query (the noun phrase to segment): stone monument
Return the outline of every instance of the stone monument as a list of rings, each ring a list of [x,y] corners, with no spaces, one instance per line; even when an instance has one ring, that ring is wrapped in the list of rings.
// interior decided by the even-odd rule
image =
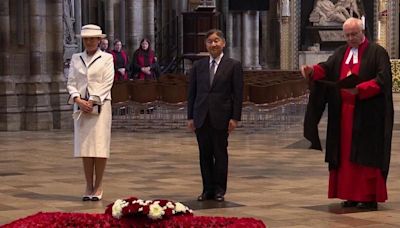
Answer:
[[[303,50],[300,54],[299,59],[299,64],[314,64],[325,60],[332,52],[335,49],[346,42],[344,35],[343,37],[342,26],[343,22],[350,17],[354,17],[361,18],[364,14],[360,9],[362,8],[356,0],[339,0],[335,1],[327,0],[315,0],[313,8],[308,18],[308,24],[305,28],[306,32],[305,41],[303,46]]]

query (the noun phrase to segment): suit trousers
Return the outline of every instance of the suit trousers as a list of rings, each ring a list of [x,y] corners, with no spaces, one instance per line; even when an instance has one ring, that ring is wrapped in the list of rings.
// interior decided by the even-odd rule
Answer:
[[[228,130],[226,129],[222,130],[214,128],[210,122],[208,115],[201,127],[196,129],[196,135],[198,143],[199,149],[200,166],[201,170],[203,185],[203,193],[214,194],[220,194],[224,195],[226,191],[227,185],[228,163],[228,153],[227,149],[228,145]]]

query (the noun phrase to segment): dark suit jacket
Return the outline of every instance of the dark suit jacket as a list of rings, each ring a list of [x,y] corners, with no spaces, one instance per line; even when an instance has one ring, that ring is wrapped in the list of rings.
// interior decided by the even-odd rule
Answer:
[[[210,58],[204,58],[195,62],[191,71],[190,78],[188,100],[188,119],[193,119],[196,128],[200,128],[203,124],[208,114],[212,126],[217,129],[228,129],[229,119],[240,121],[241,117],[243,92],[243,70],[240,62],[233,59],[229,58],[224,55],[221,60],[216,71],[212,85],[210,87],[209,62]]]

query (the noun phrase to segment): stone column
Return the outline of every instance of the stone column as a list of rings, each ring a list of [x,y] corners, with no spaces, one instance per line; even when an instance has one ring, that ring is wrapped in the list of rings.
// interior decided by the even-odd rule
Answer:
[[[114,22],[114,4],[115,4],[114,0],[109,0],[105,1],[105,28],[103,28],[109,40],[109,42],[111,42],[115,39]]]
[[[135,36],[134,29],[136,29],[136,27],[134,24],[134,19],[135,9],[134,4],[135,6],[135,1],[133,0],[126,0],[126,37],[126,45],[128,50],[132,50],[132,52],[138,47],[134,46],[135,42],[134,41]]]
[[[274,69],[279,69],[280,67],[280,60],[279,56],[281,55],[280,48],[280,39],[281,35],[280,28],[280,19],[278,18],[278,14],[277,10],[273,10],[278,8],[277,5],[279,1],[270,1],[270,9],[267,13],[267,21],[268,25],[266,26],[267,28],[266,34],[267,40],[267,47],[266,59],[268,67]]]
[[[8,94],[10,94],[10,83],[6,83],[6,79],[10,74],[10,54],[9,50],[10,42],[10,10],[9,1],[0,1],[0,41],[3,45],[3,47],[0,51],[0,66],[1,64],[0,71],[0,130],[8,130],[9,115],[8,114],[8,104],[10,103]],[[16,96],[13,97],[16,98]]]
[[[170,7],[169,6],[169,1],[162,0],[158,0],[157,4],[158,4],[157,8],[158,12],[157,23],[157,39],[156,44],[157,42],[157,47],[153,46],[158,49],[159,55],[160,60],[162,58],[166,58],[168,54],[168,45],[164,45],[168,43],[168,30],[169,32],[168,26],[167,26],[170,19],[169,14]]]
[[[301,2],[299,1],[290,1],[291,15],[290,34],[290,39],[289,43],[291,44],[290,49],[291,56],[290,61],[290,68],[291,70],[295,70],[299,69],[299,58],[300,36],[301,17],[300,19],[301,12]]]
[[[24,111],[23,109],[24,119],[21,128],[25,130],[30,130],[51,129],[53,124],[50,103],[48,82],[49,80],[49,59],[46,52],[47,50],[46,45],[48,45],[46,34],[48,18],[46,16],[46,3],[39,0],[33,0],[29,2],[29,27],[30,31],[29,35],[30,49],[29,57],[30,74],[26,76],[26,80],[16,84],[16,90],[24,97],[23,101]],[[64,47],[61,43],[59,47]],[[62,42],[62,37],[59,38]],[[62,65],[62,59],[60,63]]]
[[[242,15],[242,54],[242,64],[245,69],[260,69],[259,60],[259,37],[258,12],[254,11],[245,11]]]
[[[260,57],[260,64],[264,69],[268,68],[267,63],[267,56],[268,48],[267,50],[268,38],[268,28],[267,11],[261,11],[259,14],[261,25],[260,31],[261,31],[260,50],[259,59]]]
[[[75,0],[74,9],[75,19],[74,28],[75,34],[80,34],[80,32],[82,25],[82,1],[80,0]],[[77,44],[78,46],[78,50],[81,51],[82,49],[82,42],[80,42],[80,38],[76,39],[78,40]]]
[[[93,24],[97,24],[98,26],[98,20],[97,14],[98,12],[96,8],[98,7],[98,3],[97,0],[87,0],[88,2],[88,11],[85,12],[88,14],[88,19],[89,19],[88,23]]]
[[[9,69],[10,54],[9,50],[10,44],[10,16],[9,11],[10,13],[9,1],[0,1],[0,25],[1,23],[0,30],[0,43],[4,45],[3,46],[0,50],[0,77],[3,76],[8,75],[10,74]],[[1,95],[2,91],[0,91]]]
[[[252,24],[253,36],[251,40],[252,48],[253,46],[252,65],[252,69],[256,70],[260,70],[261,68],[259,58],[260,51],[259,32],[260,32],[259,25],[259,13],[258,11],[254,11],[252,17]]]
[[[179,24],[178,25],[178,29],[177,34],[179,34],[178,41],[178,51],[177,49],[179,55],[183,53],[183,31],[182,12],[186,12],[188,8],[188,4],[187,1],[178,1],[178,6],[177,15],[179,19],[178,20]]]
[[[139,48],[140,40],[143,38],[144,34],[144,22],[143,24],[144,16],[144,1],[148,1],[146,0],[135,0],[133,16],[133,25],[134,29],[133,36],[133,46],[135,50],[138,46]]]
[[[119,10],[120,14],[119,21],[119,32],[120,36],[119,36],[121,40],[122,44],[127,44],[126,24],[127,20],[126,13],[127,12],[126,5],[126,1],[124,0],[120,0],[120,6]],[[129,53],[130,50],[131,49],[127,49]],[[125,47],[128,48],[128,47],[129,46]]]
[[[243,66],[242,53],[242,41],[243,39],[241,30],[242,26],[242,14],[240,13],[231,13],[232,21],[232,27],[227,31],[232,31],[229,39],[230,55],[232,58],[241,61]],[[225,36],[229,37],[228,35]]]
[[[41,123],[38,125],[38,129],[59,129],[72,128],[73,125],[71,117],[71,106],[66,103],[69,96],[66,90],[66,81],[63,74],[63,37],[64,33],[63,26],[63,0],[52,0],[51,3],[46,3],[46,13],[48,20],[46,20],[46,51],[45,53],[47,61],[47,72],[42,72],[46,78],[45,80],[49,82],[44,85],[45,91],[37,92],[38,101],[40,101],[37,106],[48,111],[52,118],[49,128],[45,128],[46,124]],[[41,114],[38,114],[38,118],[42,118],[41,115],[45,115],[45,113]]]
[[[290,37],[289,39],[290,33],[290,28],[289,17],[282,17],[280,22],[281,28],[280,27],[281,32],[280,43],[281,50],[280,51],[280,69],[285,70],[289,70],[290,68],[290,54],[291,56],[290,49]]]
[[[33,0],[29,2],[29,23],[30,35],[29,39],[30,43],[30,72],[32,76],[40,77],[41,74],[46,68],[44,56],[46,42],[42,42],[46,40],[46,16],[45,12],[46,8],[45,3],[39,0]]]
[[[144,37],[148,38],[151,42],[151,48],[155,50],[155,45],[154,47],[155,42],[154,38],[155,32],[154,34],[155,20],[155,9],[154,0],[150,0],[152,1],[144,1],[143,4],[143,17],[142,22],[143,32],[142,37],[139,38],[139,42]]]
[[[387,2],[388,6],[387,10],[388,14],[388,25],[387,30],[388,28],[387,37],[387,51],[388,51],[391,58],[399,58],[399,0],[391,0]]]
[[[226,54],[230,57],[232,57],[231,52],[232,54],[233,34],[233,27],[232,22],[233,24],[233,18],[232,13],[229,12],[228,4],[223,4],[222,7],[222,12],[224,16],[225,14],[225,20],[226,30],[225,34],[226,42],[226,46],[224,50],[224,54]]]

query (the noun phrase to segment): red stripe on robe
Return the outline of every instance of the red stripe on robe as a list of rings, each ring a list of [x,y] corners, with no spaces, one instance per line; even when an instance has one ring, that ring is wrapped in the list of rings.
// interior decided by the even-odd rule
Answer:
[[[358,94],[354,95],[344,90],[341,90],[342,105],[341,116],[341,139],[340,164],[338,168],[330,171],[329,176],[329,181],[328,198],[339,198],[345,200],[349,200],[363,202],[383,202],[387,200],[387,192],[386,183],[383,177],[380,169],[356,164],[350,161],[353,120],[355,103],[356,99],[367,99],[378,94],[381,90],[375,80],[371,80],[361,83],[357,86]],[[347,48],[342,63],[340,76],[340,80],[346,77],[350,71],[354,74],[358,75],[361,62],[361,58],[365,49],[368,45],[368,40],[367,39],[359,46],[358,53],[358,63],[353,65],[353,58],[347,65],[345,62],[350,52],[351,48]],[[320,65],[315,65],[313,79],[317,80],[321,79],[326,75],[324,70]]]

